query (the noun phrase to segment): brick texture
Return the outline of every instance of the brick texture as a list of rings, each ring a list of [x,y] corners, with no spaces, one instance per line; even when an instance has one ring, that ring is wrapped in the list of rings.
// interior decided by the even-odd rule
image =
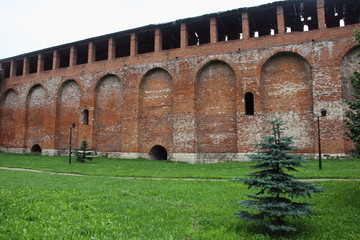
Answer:
[[[113,35],[89,41],[89,62],[77,65],[73,60],[71,66],[59,68],[57,53],[62,49],[53,48],[53,69],[40,71],[44,57],[38,51],[38,71],[17,76],[11,73],[17,60],[26,59],[31,56],[20,56],[0,61],[11,72],[1,78],[1,119],[0,150],[12,152],[29,152],[34,145],[39,145],[45,154],[65,154],[69,146],[69,131],[72,123],[77,124],[73,130],[73,148],[78,147],[81,140],[86,139],[94,150],[109,156],[148,157],[151,149],[157,145],[166,148],[168,159],[191,162],[205,162],[246,160],[245,154],[254,151],[252,144],[261,140],[269,126],[265,121],[279,115],[286,123],[285,134],[296,137],[296,143],[303,153],[313,156],[317,154],[317,118],[324,107],[329,114],[321,119],[322,153],[340,157],[348,153],[352,143],[345,137],[344,116],[347,107],[343,100],[351,97],[351,88],[349,78],[354,70],[359,70],[358,60],[359,48],[355,47],[354,31],[360,28],[359,24],[333,28],[324,28],[323,17],[319,16],[321,28],[305,32],[280,33],[256,38],[249,37],[248,15],[243,11],[243,39],[219,42],[216,38],[216,22],[211,18],[211,43],[187,47],[186,23],[181,23],[181,48],[161,50],[161,32],[153,26],[156,31],[156,52],[137,54],[136,33],[125,33],[132,36],[130,56],[114,58]],[[92,42],[111,40],[108,60],[96,61]],[[246,115],[244,95],[249,92],[254,95],[254,115]],[[284,12],[278,7],[278,21],[282,21]],[[317,12],[321,13],[325,10],[319,4]],[[88,122],[84,120],[84,110],[88,113]],[[71,56],[75,59],[76,50]],[[284,23],[280,23],[281,28],[285,27]]]

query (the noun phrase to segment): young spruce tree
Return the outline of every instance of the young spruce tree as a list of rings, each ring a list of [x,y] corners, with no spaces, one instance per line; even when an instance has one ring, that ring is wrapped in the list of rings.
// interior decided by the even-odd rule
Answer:
[[[287,172],[296,171],[296,167],[303,167],[302,164],[305,160],[302,159],[301,155],[290,153],[299,149],[293,146],[293,137],[282,137],[283,129],[280,127],[284,124],[279,118],[269,121],[272,126],[272,136],[266,136],[263,141],[254,145],[258,149],[257,153],[248,155],[249,159],[258,162],[252,167],[260,170],[247,175],[251,178],[236,178],[235,181],[244,182],[249,188],[255,188],[258,192],[254,195],[247,195],[250,199],[239,202],[244,208],[237,214],[241,218],[247,221],[252,221],[259,225],[264,226],[268,229],[274,232],[285,232],[296,231],[296,227],[289,223],[289,219],[302,217],[311,215],[310,204],[305,202],[298,202],[300,197],[304,198],[309,197],[313,193],[320,192],[321,188],[317,187],[311,183],[296,181],[294,176],[287,174]]]
[[[345,115],[346,117],[345,121],[346,129],[346,135],[353,141],[354,145],[353,149],[351,149],[352,155],[356,158],[360,158],[360,72],[355,71],[353,76],[350,78],[352,86],[354,91],[352,95],[352,100],[346,102],[350,110],[346,111]],[[357,45],[360,46],[360,31],[356,31],[356,40],[358,41]]]
[[[90,151],[88,143],[84,138],[81,142],[81,144],[80,148],[76,150],[75,154],[76,156],[76,160],[79,162],[84,163],[86,159],[87,160],[92,160],[92,157],[88,155],[90,155]]]

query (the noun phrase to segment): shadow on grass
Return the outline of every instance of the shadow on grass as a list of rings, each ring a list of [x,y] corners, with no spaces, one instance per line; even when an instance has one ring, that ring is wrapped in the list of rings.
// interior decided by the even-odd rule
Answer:
[[[308,234],[311,230],[311,225],[305,221],[309,218],[305,218],[302,220],[297,220],[290,222],[297,230],[293,232],[278,231],[278,232],[271,231],[263,226],[259,226],[254,223],[247,222],[243,220],[239,220],[239,223],[235,226],[235,230],[239,235],[246,236],[254,236],[250,239],[298,239],[298,238],[302,239],[306,239]]]

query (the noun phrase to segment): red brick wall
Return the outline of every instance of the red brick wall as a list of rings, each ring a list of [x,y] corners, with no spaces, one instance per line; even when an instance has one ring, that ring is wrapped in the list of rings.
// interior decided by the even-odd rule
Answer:
[[[122,94],[123,91],[121,81],[117,76],[109,75],[102,78],[98,84],[95,93],[95,113],[94,146],[96,150],[115,152],[121,152],[121,119],[123,99]]]
[[[25,131],[25,146],[28,148],[32,148],[33,145],[37,144],[41,146],[45,143],[47,135],[45,131],[45,115],[47,111],[47,105],[46,92],[43,86],[39,85],[34,85],[29,92],[27,99],[26,106],[26,110]]]
[[[56,127],[57,133],[56,132],[57,142],[57,149],[62,150],[68,149],[69,145],[69,135],[70,127],[72,127],[72,122],[79,126],[79,112],[80,100],[81,96],[80,89],[78,85],[75,81],[71,80],[64,83],[61,87],[57,104],[57,123]],[[78,134],[78,127],[73,129],[72,137],[73,147],[77,148],[79,143]]]
[[[317,153],[316,117],[322,108],[328,109],[328,116],[321,118],[323,153],[339,155],[346,153],[351,145],[344,136],[344,112],[346,108],[342,100],[349,95],[347,76],[360,67],[355,57],[359,50],[351,51],[355,45],[354,32],[360,25],[356,24],[338,28],[323,28],[306,32],[280,33],[273,36],[210,43],[198,46],[187,46],[182,43],[182,48],[138,54],[133,51],[131,56],[112,59],[17,76],[12,75],[2,80],[1,91],[1,148],[5,150],[24,149],[28,150],[35,144],[39,144],[43,150],[53,151],[67,149],[68,133],[72,122],[77,123],[72,136],[77,144],[84,138],[88,139],[92,148],[105,152],[142,154],[148,153],[153,146],[160,145],[165,147],[170,157],[177,154],[187,154],[193,157],[200,153],[211,154],[221,161],[225,155],[215,155],[229,153],[229,160],[239,159],[243,154],[253,151],[252,143],[259,141],[268,127],[266,121],[270,116],[279,115],[288,123],[285,134],[297,137],[296,143],[307,153],[313,154]],[[247,91],[254,94],[254,115],[245,115],[244,95]],[[89,110],[89,125],[82,124],[82,111]]]
[[[204,66],[201,70],[197,78],[196,89],[196,102],[197,152],[200,153],[230,153],[237,152],[237,135],[236,112],[236,95],[235,88],[236,80],[235,75],[230,66],[223,62],[217,61],[213,61]]]
[[[310,66],[306,60],[297,54],[289,52],[283,52],[273,56],[267,61],[263,67],[261,76],[262,100],[263,111],[265,118],[270,119],[279,117],[288,123],[284,126],[286,132],[294,137],[297,145],[305,152],[314,152],[314,136],[313,125],[314,117],[312,109],[313,103]]]
[[[9,90],[4,94],[4,98],[2,106],[3,106],[2,111],[2,126],[4,130],[2,135],[0,139],[1,139],[1,145],[7,147],[16,147],[15,137],[16,121],[16,112],[19,106],[17,95],[13,89]]]
[[[168,149],[172,149],[173,135],[173,81],[169,73],[162,69],[154,69],[146,74],[140,85],[139,106],[139,152],[144,153],[148,153],[153,146],[160,145]]]

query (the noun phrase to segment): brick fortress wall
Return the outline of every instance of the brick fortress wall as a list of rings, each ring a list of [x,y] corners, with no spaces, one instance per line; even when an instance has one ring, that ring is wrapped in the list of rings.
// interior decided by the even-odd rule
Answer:
[[[296,144],[311,156],[317,153],[317,117],[322,109],[327,109],[329,115],[321,118],[322,140],[322,153],[341,157],[347,153],[351,143],[344,135],[344,114],[346,107],[342,99],[350,99],[351,87],[348,77],[359,67],[357,56],[360,52],[355,46],[354,33],[360,26],[358,22],[343,26],[325,27],[330,25],[326,13],[326,1],[304,1],[306,6],[316,5],[311,17],[316,20],[316,28],[313,22],[307,25],[310,29],[295,30],[297,25],[288,23],[285,9],[290,5],[296,7],[299,1],[282,2],[254,8],[234,10],[227,13],[208,15],[163,25],[146,27],[86,40],[7,59],[0,60],[3,70],[1,88],[1,129],[0,142],[1,150],[20,153],[40,150],[47,155],[66,154],[69,146],[69,130],[72,123],[77,123],[72,134],[75,149],[83,138],[88,140],[92,149],[110,157],[167,159],[190,162],[205,162],[246,160],[245,154],[253,151],[252,143],[258,142],[269,127],[265,120],[278,116],[287,122],[285,133],[295,137]],[[274,15],[268,12],[263,17],[274,16],[271,21],[276,24],[276,28],[268,27],[269,34],[263,34],[262,29],[255,31],[248,18],[257,19],[255,13],[268,11],[275,8]],[[240,16],[241,32],[240,39],[231,39],[230,32],[224,34],[227,16]],[[191,30],[201,35],[194,39],[190,37]],[[170,31],[174,41],[169,40],[166,30]],[[124,45],[126,36],[130,43]]]

